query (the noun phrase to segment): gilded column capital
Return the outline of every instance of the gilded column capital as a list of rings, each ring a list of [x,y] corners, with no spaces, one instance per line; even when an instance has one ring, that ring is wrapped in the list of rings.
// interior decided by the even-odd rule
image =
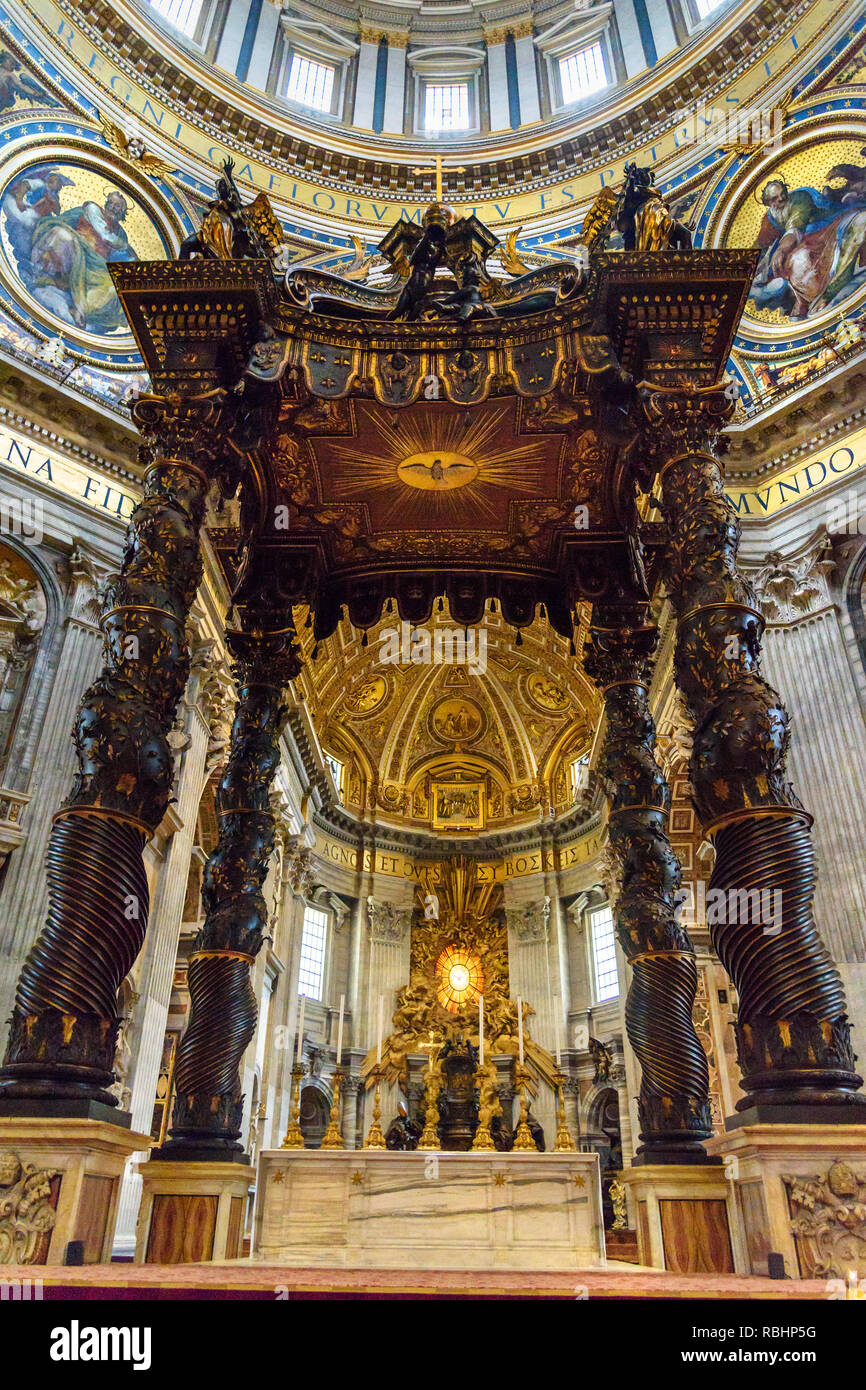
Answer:
[[[668,466],[682,457],[704,454],[714,457],[719,452],[721,433],[733,416],[736,398],[727,385],[708,387],[644,387],[640,396],[643,426],[642,447],[653,473],[665,471]]]
[[[234,398],[221,387],[215,387],[207,391],[169,391],[163,394],[141,393],[132,404],[132,416],[143,437],[145,458],[154,464],[168,461],[196,466],[208,477],[213,476],[215,460],[221,457],[226,430],[234,413]]]
[[[584,655],[584,669],[602,691],[613,685],[638,684],[648,688],[652,676],[653,656],[657,643],[657,628],[643,623],[638,613],[632,613],[618,626],[614,615],[602,608],[594,612],[591,629],[591,643],[587,645]]]

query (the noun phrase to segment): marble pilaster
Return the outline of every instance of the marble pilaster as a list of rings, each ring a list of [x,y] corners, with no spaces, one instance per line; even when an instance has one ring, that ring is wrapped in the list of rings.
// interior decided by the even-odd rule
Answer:
[[[406,47],[389,40],[386,76],[386,89],[383,130],[387,133],[403,134],[404,125],[404,103],[406,68]]]
[[[511,998],[523,998],[536,1012],[529,1022],[529,1030],[534,1040],[551,1052],[555,1053],[557,1032],[554,1011],[557,1006],[551,980],[551,957],[550,924],[552,907],[550,899],[544,898],[541,902],[506,909],[508,928],[509,981]],[[546,1086],[542,1086],[532,1102],[532,1112],[544,1129],[548,1148],[552,1148],[556,1127],[556,1103],[554,1093]]]
[[[102,635],[99,627],[100,605],[99,590],[108,570],[80,548],[75,549],[69,561],[70,588],[56,673],[42,723],[42,731],[34,757],[34,775],[28,790],[30,801],[24,817],[27,841],[10,860],[0,904],[0,1018],[4,1039],[21,964],[45,920],[48,904],[44,860],[54,812],[66,794],[77,763],[70,733],[81,697],[98,672],[102,658]]]
[[[266,91],[277,38],[279,19],[279,9],[271,4],[265,3],[260,14],[246,81],[249,86]]]
[[[376,76],[379,46],[378,39],[362,37],[356,64],[356,75],[353,118],[353,125],[363,129],[372,130],[373,121]]]
[[[628,80],[645,69],[647,65],[635,12],[634,0],[613,0],[617,26]]]
[[[827,540],[820,538],[790,558],[771,552],[763,566],[751,575],[766,621],[763,652],[767,680],[785,694],[797,735],[788,751],[792,778],[815,817],[813,835],[819,873],[815,896],[815,916],[836,963],[866,961],[866,869],[861,848],[866,841],[866,813],[862,793],[862,776],[866,761],[866,730],[830,584],[834,564],[827,557]]]
[[[532,33],[515,36],[515,46],[521,125],[524,126],[540,119],[539,87],[534,43]]]
[[[491,131],[507,130],[511,125],[509,101],[508,79],[506,61],[506,46],[504,41],[489,41],[487,47],[487,67],[490,125]]]

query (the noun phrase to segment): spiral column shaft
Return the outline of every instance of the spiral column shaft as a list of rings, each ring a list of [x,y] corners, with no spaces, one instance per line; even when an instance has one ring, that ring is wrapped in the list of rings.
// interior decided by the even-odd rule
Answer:
[[[228,634],[234,656],[238,693],[228,761],[217,791],[219,841],[205,868],[202,893],[206,916],[189,962],[188,981],[191,1004],[189,1022],[179,1046],[175,1070],[176,1099],[170,1137],[157,1156],[169,1159],[247,1161],[240,1142],[243,1102],[239,1069],[243,1055],[255,1032],[257,1013],[249,972],[262,943],[269,920],[263,890],[276,833],[268,795],[279,761],[279,738],[286,714],[283,692],[286,682],[299,672],[299,665],[290,634]]]
[[[106,660],[100,675],[82,697],[73,734],[78,764],[71,794],[55,818],[47,852],[49,910],[46,925],[28,955],[19,978],[4,1067],[0,1073],[0,1108],[20,1114],[32,1102],[80,1103],[85,1114],[94,1103],[115,1107],[118,1099],[110,1093],[119,1022],[115,998],[142,946],[148,918],[148,887],[142,860],[143,845],[166,813],[174,766],[167,739],[190,669],[184,626],[202,574],[199,535],[223,410],[223,392],[216,389],[204,395],[140,396],[133,413],[148,439],[144,495],[131,517],[120,571],[108,587],[102,620]]]
[[[790,736],[788,714],[780,697],[761,676],[759,661],[763,620],[749,585],[736,566],[740,529],[735,509],[724,493],[722,471],[713,447],[732,407],[720,387],[692,391],[649,389],[644,401],[646,457],[661,481],[663,511],[670,533],[665,563],[666,584],[678,621],[674,674],[695,723],[690,773],[696,808],[705,833],[714,841],[716,859],[707,897],[707,918],[711,938],[740,996],[736,1033],[745,1093],[736,1107],[753,1118],[820,1121],[826,1118],[857,1120],[863,1113],[841,979],[814,922],[812,909],[815,875],[810,819],[788,781],[786,757]]]
[[[697,984],[697,967],[688,933],[675,917],[681,869],[666,834],[671,794],[654,756],[655,726],[649,710],[648,691],[656,631],[643,623],[639,609],[595,608],[584,666],[604,692],[606,729],[599,769],[609,797],[609,842],[619,867],[620,882],[614,907],[617,935],[633,971],[625,1009],[626,1032],[641,1066],[639,1109],[642,1142],[637,1162],[695,1163],[708,1161],[701,1141],[711,1135],[708,1062],[692,1020]]]

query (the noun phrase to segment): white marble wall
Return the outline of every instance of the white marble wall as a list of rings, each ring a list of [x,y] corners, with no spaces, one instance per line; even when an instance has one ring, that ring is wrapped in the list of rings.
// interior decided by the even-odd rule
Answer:
[[[820,537],[791,555],[771,559],[752,575],[767,619],[763,648],[763,673],[779,691],[791,713],[792,737],[788,764],[794,787],[815,820],[813,833],[819,877],[815,898],[816,919],[836,962],[866,961],[866,807],[863,796],[863,780],[866,773],[866,728],[831,586],[833,568],[824,538]]]

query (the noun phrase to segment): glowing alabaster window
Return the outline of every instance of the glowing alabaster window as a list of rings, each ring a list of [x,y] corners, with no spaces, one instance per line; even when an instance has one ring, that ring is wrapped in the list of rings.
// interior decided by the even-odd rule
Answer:
[[[425,105],[424,124],[426,130],[443,132],[466,130],[470,128],[470,108],[468,83],[441,85],[428,84],[425,89]]]
[[[150,0],[151,8],[164,19],[187,36],[191,36],[195,31],[202,8],[202,0]]]
[[[563,100],[566,104],[577,101],[590,94],[600,90],[608,85],[601,44],[595,43],[560,60],[560,76]]]
[[[595,995],[597,1004],[619,996],[619,985],[616,958],[613,916],[609,904],[593,910],[589,913],[595,984]]]
[[[305,911],[302,931],[298,986],[298,993],[314,1000],[321,1000],[323,992],[325,955],[328,920],[328,914],[320,909],[308,905]]]
[[[450,945],[441,953],[436,965],[437,996],[441,1006],[451,1012],[459,1012],[463,1007],[474,1006],[477,1010],[478,1000],[484,988],[483,972],[480,959],[475,953],[456,945]]]
[[[720,7],[722,0],[695,0],[698,13],[701,18],[705,18],[715,10]]]
[[[313,109],[324,112],[330,111],[333,93],[335,71],[333,67],[313,61],[296,53],[292,57],[286,93],[288,99]]]

